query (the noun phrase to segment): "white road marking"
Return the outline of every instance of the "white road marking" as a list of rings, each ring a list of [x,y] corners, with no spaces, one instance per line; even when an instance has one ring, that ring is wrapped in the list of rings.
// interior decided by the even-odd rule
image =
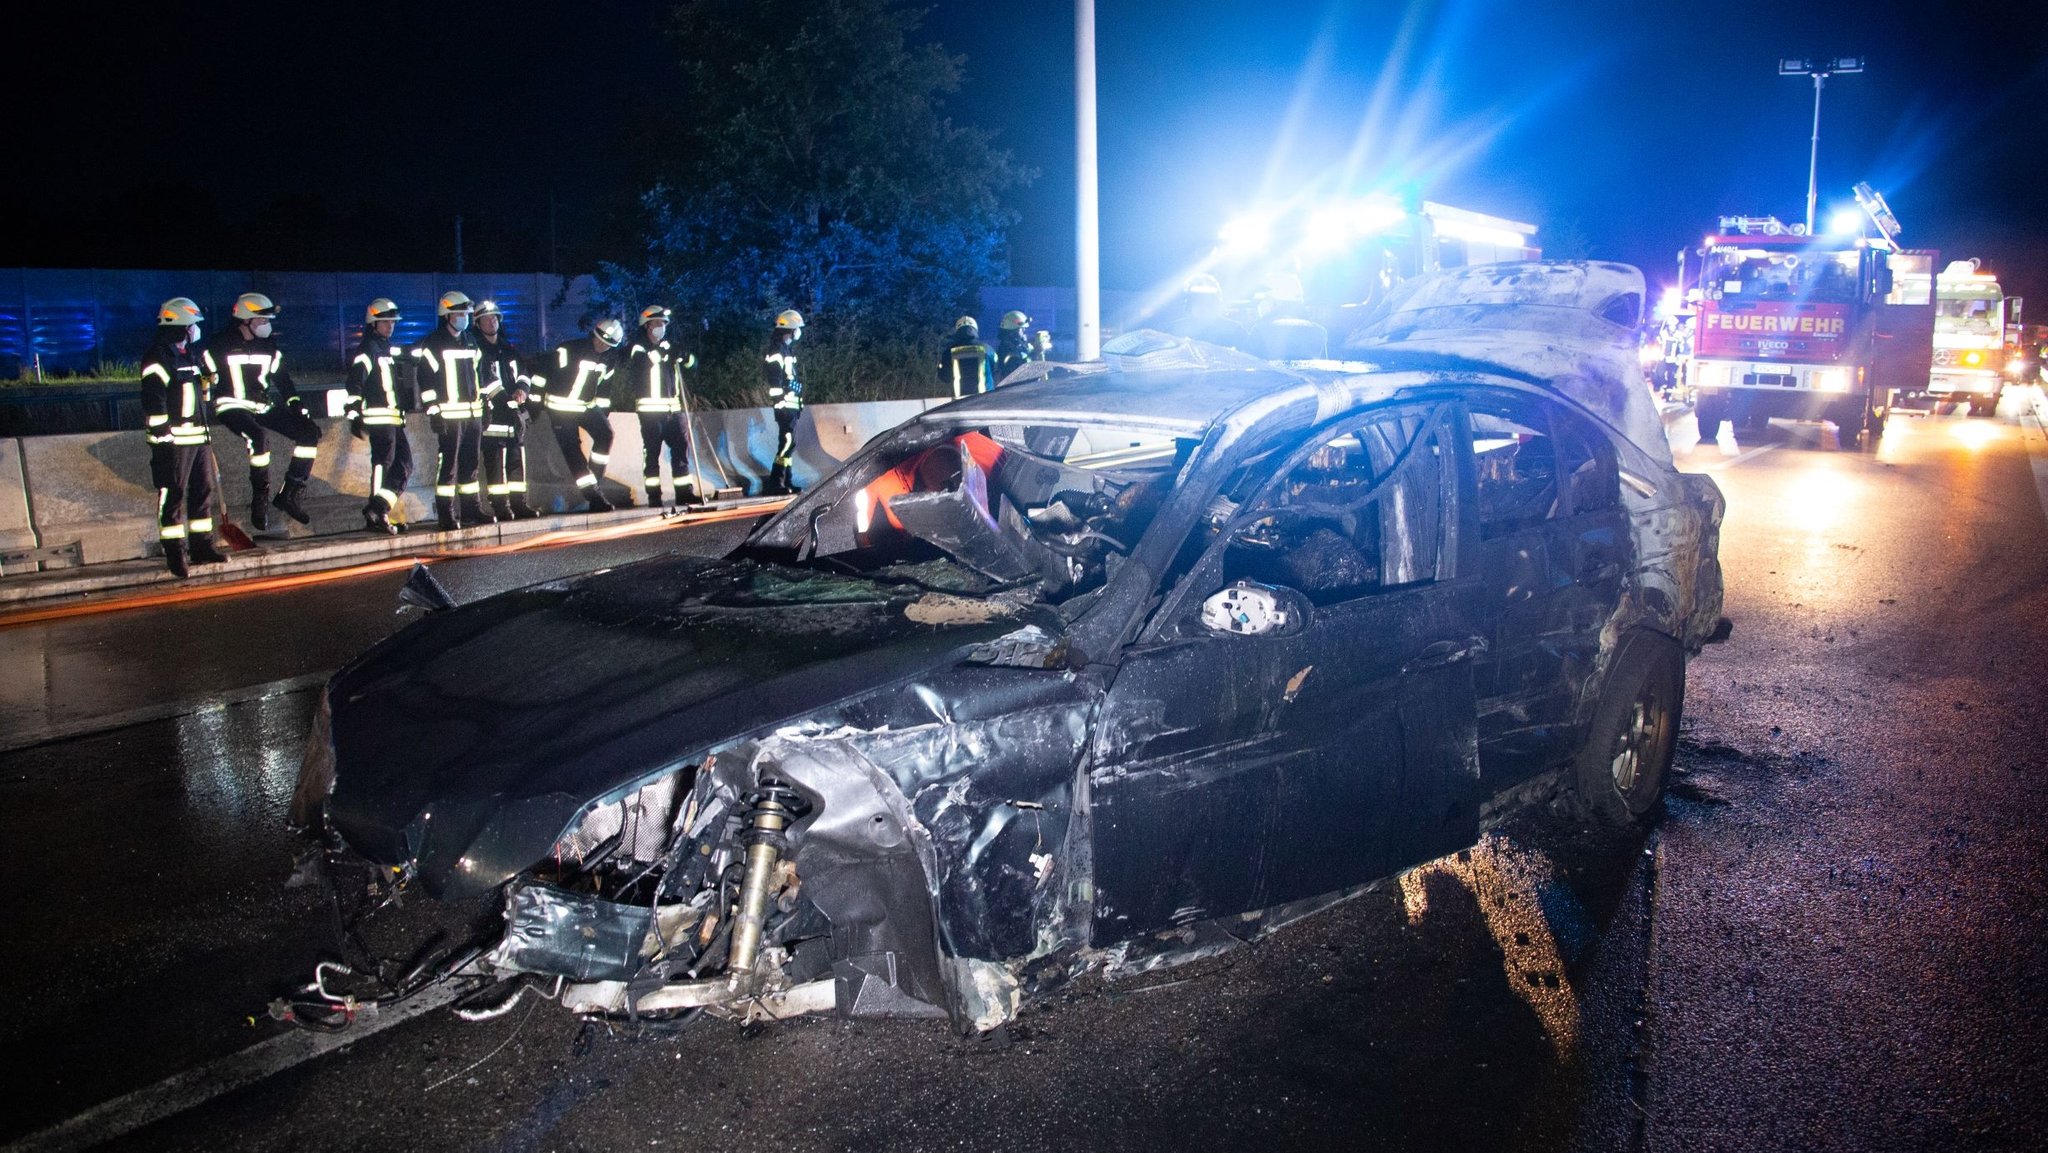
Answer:
[[[1774,450],[1779,446],[1775,444],[1767,444],[1745,451],[1735,456],[1702,467],[1699,471],[1704,472],[1717,471],[1738,464]]]
[[[100,1104],[75,1117],[26,1136],[5,1146],[6,1153],[82,1150],[110,1141],[147,1125],[198,1106],[214,1098],[262,1080],[311,1059],[441,1007],[472,990],[451,982],[433,987],[400,1006],[363,1018],[341,1033],[319,1033],[298,1029],[269,1039],[241,1051],[176,1074],[156,1084]]]

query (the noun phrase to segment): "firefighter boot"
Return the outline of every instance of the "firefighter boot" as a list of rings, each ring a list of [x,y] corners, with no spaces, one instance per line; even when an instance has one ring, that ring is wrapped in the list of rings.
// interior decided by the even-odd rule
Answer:
[[[519,519],[531,519],[536,518],[540,515],[539,511],[533,508],[526,502],[524,493],[516,492],[509,497],[509,506],[513,515]]]
[[[252,493],[249,519],[252,530],[259,533],[268,532],[270,525],[270,493],[267,481],[259,482],[252,480]]]
[[[228,558],[215,547],[211,534],[194,534],[189,537],[187,545],[187,554],[191,564],[215,564],[222,563]]]
[[[399,530],[390,522],[383,506],[375,501],[364,507],[362,515],[365,523],[365,531],[375,535],[394,535]]]
[[[310,523],[310,515],[299,501],[306,482],[299,480],[287,480],[282,489],[271,502],[275,507],[303,525]]]
[[[594,513],[612,511],[616,506],[603,495],[596,486],[591,486],[586,494],[586,511]]]
[[[467,493],[459,497],[460,518],[465,526],[485,525],[495,522],[492,514],[484,509],[477,494]]]
[[[513,520],[515,516],[509,497],[505,495],[499,495],[491,498],[489,503],[496,520],[506,522]]]
[[[679,510],[683,508],[702,505],[707,502],[698,494],[694,483],[685,483],[678,486],[676,503]]]
[[[438,495],[435,499],[435,507],[437,519],[437,529],[444,532],[453,531],[460,527],[455,515],[455,503],[452,498]]]
[[[163,554],[168,570],[176,577],[182,579],[190,576],[186,558],[185,543],[181,540],[165,540],[163,544]]]

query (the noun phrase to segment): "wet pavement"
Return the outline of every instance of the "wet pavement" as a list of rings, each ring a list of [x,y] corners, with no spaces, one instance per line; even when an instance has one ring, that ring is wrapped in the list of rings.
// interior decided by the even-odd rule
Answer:
[[[117,1139],[112,1147],[163,1149],[756,1149],[1268,1148],[1777,1150],[2035,1149],[2048,1124],[2045,802],[2048,798],[2048,521],[2035,470],[2048,474],[2047,439],[2010,410],[1999,419],[1900,418],[1876,452],[1840,452],[1816,426],[1781,424],[1681,453],[1683,467],[1713,472],[1730,500],[1723,549],[1735,635],[1691,665],[1684,744],[1666,816],[1646,837],[1599,836],[1540,811],[1512,819],[1473,851],[1435,862],[1247,948],[1192,966],[1069,991],[990,1038],[961,1038],[942,1023],[805,1020],[753,1031],[707,1021],[674,1033],[583,1025],[536,998],[480,1025],[433,1012]],[[0,732],[39,723],[57,737],[0,755],[0,837],[14,882],[0,902],[12,942],[0,973],[18,994],[0,1015],[0,1040],[43,1072],[13,1079],[0,1138],[8,1141],[272,1036],[262,1005],[297,980],[334,931],[318,890],[286,887],[296,844],[281,827],[316,676],[392,628],[395,574],[250,598],[0,630]],[[671,545],[620,541],[552,555],[457,562],[436,571],[478,593]],[[94,732],[144,706],[174,714]]]

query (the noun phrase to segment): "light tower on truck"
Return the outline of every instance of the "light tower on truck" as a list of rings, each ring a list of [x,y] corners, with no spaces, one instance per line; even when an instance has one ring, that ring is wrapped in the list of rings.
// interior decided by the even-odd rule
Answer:
[[[1805,223],[1807,234],[1813,234],[1817,192],[1817,158],[1821,94],[1826,78],[1837,74],[1858,73],[1864,70],[1864,57],[1844,57],[1826,59],[1798,59],[1780,58],[1778,71],[1780,75],[1809,75],[1813,78],[1814,92],[1814,104]]]

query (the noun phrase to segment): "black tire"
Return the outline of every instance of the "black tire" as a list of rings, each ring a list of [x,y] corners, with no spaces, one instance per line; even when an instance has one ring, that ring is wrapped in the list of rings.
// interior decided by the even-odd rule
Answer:
[[[1973,398],[1969,402],[1969,415],[1973,417],[1989,417],[1996,415],[1997,402],[1995,398]]]
[[[1576,804],[1584,816],[1607,825],[1628,826],[1642,823],[1654,815],[1661,802],[1674,753],[1683,706],[1685,657],[1678,643],[1655,633],[1630,633],[1609,672],[1587,739],[1574,762],[1573,783]]]
[[[1696,400],[1695,411],[1700,441],[1711,442],[1717,438],[1720,423],[1726,417],[1726,402],[1720,398],[1708,397],[1701,397]]]

